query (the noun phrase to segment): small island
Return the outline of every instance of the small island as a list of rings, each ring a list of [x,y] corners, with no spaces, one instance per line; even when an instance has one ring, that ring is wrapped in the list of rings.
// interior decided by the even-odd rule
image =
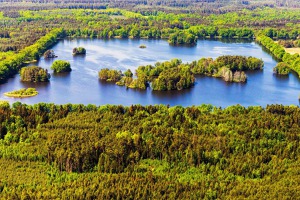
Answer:
[[[73,50],[73,55],[85,55],[86,53],[86,49],[82,47],[75,47]]]
[[[146,48],[146,45],[143,44],[139,46],[139,48],[143,48],[141,49]]]
[[[20,71],[20,77],[21,81],[26,82],[48,82],[50,78],[50,75],[47,70],[37,66],[30,66],[28,67],[23,67]]]
[[[56,58],[57,57],[52,49],[48,50],[44,53],[44,58]]]
[[[69,72],[72,71],[71,67],[70,62],[62,60],[57,60],[55,61],[54,61],[51,67],[51,68],[54,72],[55,73]]]
[[[22,88],[22,89],[4,93],[5,96],[19,98],[23,98],[35,96],[39,93],[38,92],[35,88]]]

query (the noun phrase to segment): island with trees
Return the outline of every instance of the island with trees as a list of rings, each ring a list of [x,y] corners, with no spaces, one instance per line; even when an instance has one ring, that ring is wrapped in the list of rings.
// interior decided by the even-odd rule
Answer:
[[[133,88],[146,89],[149,85],[154,90],[164,91],[169,90],[180,90],[193,87],[195,80],[195,75],[203,75],[221,78],[227,82],[246,82],[247,78],[245,71],[254,70],[259,70],[263,69],[264,64],[262,60],[254,57],[236,56],[230,56],[220,56],[214,60],[211,58],[203,58],[197,61],[194,61],[190,63],[183,64],[180,59],[174,59],[162,63],[158,62],[153,66],[152,65],[142,66],[138,67],[136,71],[136,78],[132,78],[133,76],[132,72],[128,69],[123,75],[121,71],[113,70],[107,68],[100,70],[99,76],[100,80],[113,81],[118,85]]]
[[[23,89],[16,90],[9,92],[4,93],[5,96],[19,98],[23,98],[35,96],[39,93],[38,92],[35,88],[21,88]]]
[[[57,57],[52,49],[47,50],[43,55],[44,55],[44,58],[56,58]]]
[[[76,47],[74,48],[73,49],[73,55],[85,55],[86,53],[86,49],[82,47]]]
[[[42,67],[34,66],[30,66],[26,67],[23,67],[20,71],[20,77],[21,81],[28,82],[48,82],[50,78],[50,74],[49,74],[47,69],[43,69]]]
[[[298,10],[288,9],[284,9],[284,12],[278,13],[277,8],[256,5],[248,10],[234,10],[234,12],[228,12],[232,9],[219,10],[210,8],[209,14],[206,7],[204,12],[191,6],[193,11],[182,9],[175,10],[150,11],[151,9],[146,11],[139,8],[125,10],[116,8],[102,9],[70,9],[70,12],[66,12],[60,9],[55,9],[49,10],[47,4],[47,9],[39,12],[46,7],[40,5],[34,10],[24,10],[21,6],[13,5],[9,8],[17,9],[14,12],[7,8],[6,4],[2,4],[3,16],[1,15],[0,20],[4,20],[5,27],[0,33],[0,50],[4,52],[5,58],[0,60],[0,82],[3,83],[10,77],[18,72],[24,63],[38,59],[41,55],[61,38],[68,37],[111,38],[137,38],[160,39],[167,39],[171,45],[196,45],[198,39],[214,38],[246,38],[253,39],[253,38],[272,52],[274,48],[270,48],[266,43],[262,41],[266,37],[278,40],[288,40],[293,41],[293,45],[299,44],[299,29],[297,21],[299,14]],[[289,59],[290,55],[294,57],[289,63],[283,60],[289,65],[290,69],[298,73],[298,69],[293,64],[297,54],[287,54],[283,59]],[[18,25],[21,20],[27,28],[22,30],[22,34],[17,34],[15,30],[19,29]],[[286,54],[285,49],[283,49],[274,54]],[[73,53],[82,52],[75,50]],[[274,55],[280,59],[283,57]],[[42,25],[47,24],[47,28]],[[24,40],[25,35],[28,39]],[[63,5],[55,5],[59,7]],[[11,51],[14,52],[12,56]]]
[[[62,60],[57,60],[55,61],[54,61],[51,67],[51,68],[54,72],[55,73],[71,72],[72,71],[71,67],[70,62]]]

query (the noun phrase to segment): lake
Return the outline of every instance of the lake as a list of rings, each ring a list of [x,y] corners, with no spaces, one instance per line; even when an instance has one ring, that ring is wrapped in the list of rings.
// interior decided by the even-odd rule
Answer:
[[[282,77],[274,75],[272,70],[277,62],[266,52],[259,45],[252,41],[240,40],[223,41],[217,40],[199,40],[196,46],[188,47],[170,46],[166,40],[153,40],[141,39],[137,40],[129,39],[113,39],[109,40],[95,39],[65,39],[60,41],[52,48],[58,57],[53,59],[47,59],[41,58],[36,65],[48,69],[51,74],[51,78],[49,83],[24,83],[20,81],[19,75],[9,79],[7,83],[0,85],[0,100],[7,100],[11,102],[19,101],[28,104],[32,104],[42,102],[61,104],[71,103],[78,104],[93,104],[97,105],[110,104],[117,104],[125,105],[140,104],[144,105],[155,104],[168,104],[171,106],[178,105],[187,106],[205,104],[212,104],[216,106],[226,107],[230,105],[240,104],[244,106],[257,105],[265,106],[269,104],[299,105],[300,81],[297,75],[293,73],[286,77]],[[195,87],[179,91],[152,91],[150,87],[146,90],[130,89],[110,83],[103,82],[98,79],[98,71],[102,68],[111,68],[123,70],[130,69],[134,72],[137,67],[141,65],[154,64],[158,61],[162,62],[175,58],[179,58],[184,62],[188,62],[199,59],[203,57],[210,57],[215,58],[222,55],[235,55],[252,56],[263,59],[265,65],[262,71],[246,72],[248,79],[247,83],[227,83],[218,78],[197,76]],[[25,87],[36,87],[39,93],[37,96],[23,99],[5,97],[2,93],[18,89]],[[50,69],[52,62],[57,59],[71,62],[72,72],[68,74],[55,75]],[[88,53],[84,56],[72,56],[72,48],[80,46],[85,47]],[[142,49],[138,47],[143,43],[148,48]]]

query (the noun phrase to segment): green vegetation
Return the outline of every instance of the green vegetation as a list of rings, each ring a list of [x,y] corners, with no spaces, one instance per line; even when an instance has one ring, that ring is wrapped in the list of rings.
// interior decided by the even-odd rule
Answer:
[[[14,54],[9,53],[4,59],[0,60],[0,83],[4,83],[10,77],[17,73],[21,68],[26,61],[30,61],[38,59],[40,55],[44,52],[45,52],[47,48],[56,43],[58,37],[65,35],[63,29],[54,29],[49,33],[41,38],[32,45],[27,47],[23,49],[19,52]],[[46,82],[46,78],[44,75],[44,79]]]
[[[82,47],[75,47],[73,50],[73,55],[87,54],[86,53],[86,49]]]
[[[37,66],[30,66],[28,67],[23,67],[20,71],[20,77],[21,81],[28,82],[48,82],[50,78],[50,75],[47,70]]]
[[[16,90],[9,92],[4,93],[4,95],[8,96],[9,97],[13,97],[22,98],[35,96],[39,93],[38,92],[35,88],[23,88],[19,90]]]
[[[0,100],[0,106],[3,107],[9,107],[9,102],[8,101]]]
[[[284,75],[288,75],[290,73],[290,69],[288,65],[287,64],[283,62],[279,62],[273,69],[273,70],[275,74]]]
[[[57,60],[55,61],[54,61],[51,67],[51,68],[54,72],[55,73],[69,72],[72,71],[71,67],[70,62],[61,60]]]
[[[192,87],[195,83],[195,79],[194,75],[203,75],[223,78],[224,81],[229,82],[246,82],[247,77],[244,71],[251,70],[262,70],[264,65],[263,60],[252,57],[238,56],[221,56],[214,60],[211,58],[205,58],[185,64],[184,65],[180,59],[174,59],[162,63],[158,62],[154,66],[150,65],[138,67],[136,71],[136,79],[132,79],[132,73],[130,70],[125,72],[123,75],[121,71],[105,69],[103,69],[99,72],[100,79],[110,81],[117,81],[117,85],[133,88],[146,89],[149,84],[153,90],[180,90]]]
[[[291,54],[286,52],[283,47],[279,44],[274,42],[270,37],[264,35],[261,35],[257,36],[257,41],[271,52],[279,61],[283,61],[289,68],[297,73],[300,78],[300,57],[298,53],[291,55]]]
[[[300,109],[295,106],[270,105],[265,108],[253,106],[246,108],[238,105],[222,109],[207,105],[184,108],[180,106],[172,107],[160,105],[141,106],[135,105],[128,107],[119,106],[65,105],[44,104],[26,105],[18,102],[10,106],[8,102],[0,101],[0,170],[0,199],[181,199],[297,199],[300,195],[299,157],[300,153],[299,137]],[[108,1],[103,4],[97,2],[85,4],[85,0],[79,4],[68,0],[63,4],[54,4],[46,0],[46,4],[31,4],[4,0],[0,6],[0,84],[21,70],[21,78],[30,81],[46,81],[50,78],[47,71],[37,67],[22,68],[24,63],[36,60],[60,38],[67,36],[71,37],[108,38],[144,38],[167,39],[171,45],[195,45],[199,38],[250,38],[254,37],[280,61],[275,71],[282,74],[287,72],[289,68],[300,74],[300,59],[299,54],[290,55],[280,44],[299,46],[300,9],[274,8],[278,6],[299,7],[299,2],[279,0],[275,2],[265,1],[185,1],[181,0],[169,1],[132,1],[125,4],[120,1]],[[204,58],[185,65],[178,59],[152,65],[141,66],[137,69],[135,78],[130,70],[123,73],[116,70],[103,69],[99,73],[99,78],[132,88],[146,89],[149,84],[155,90],[168,90],[190,88],[194,83],[196,74],[221,77],[226,81],[246,82],[246,75],[244,71],[262,69],[264,63],[257,58],[234,56],[223,56],[216,59]],[[130,9],[106,8],[117,6]],[[274,40],[286,40],[275,44]],[[62,71],[60,67],[55,72]]]
[[[190,64],[192,71],[194,74],[210,76],[218,77],[222,78],[227,82],[246,82],[247,77],[244,71],[253,70],[259,70],[263,69],[264,64],[262,60],[257,58],[252,57],[238,56],[220,56],[214,60],[211,58],[203,58],[198,61],[194,61]]]
[[[94,6],[101,9],[47,9],[54,8],[50,4],[49,7],[39,6],[32,10],[26,10],[28,6],[21,4],[26,7],[14,5],[0,6],[0,12],[4,15],[0,17],[0,21],[3,26],[0,32],[0,51],[4,51],[0,55],[0,82],[3,83],[10,77],[18,72],[24,62],[38,59],[41,55],[55,43],[57,39],[67,36],[71,37],[110,38],[147,38],[168,39],[171,45],[192,45],[196,43],[196,39],[207,38],[253,38],[255,33],[256,37],[260,32],[265,36],[272,38],[297,41],[299,44],[299,21],[300,15],[297,9],[293,9],[259,8],[255,9],[257,4],[253,5],[248,9],[229,9],[228,7],[224,10],[203,8],[191,9],[184,8],[173,10],[165,7],[161,10],[146,10],[138,7],[132,10],[124,10],[116,8],[110,8],[108,9],[104,6]],[[292,65],[294,63],[288,63],[292,70],[297,71]],[[80,6],[73,5],[69,8],[79,8]],[[83,8],[92,8],[86,5],[82,7]],[[13,56],[10,51],[14,51]],[[182,1],[179,5],[183,5]],[[39,38],[42,42],[38,42]]]
[[[110,81],[116,82],[120,80],[122,75],[122,72],[121,71],[105,68],[99,71],[98,75],[101,80]]]
[[[298,198],[300,181],[299,173],[300,159],[299,136],[300,108],[293,106],[271,105],[264,108],[255,106],[246,108],[238,105],[222,109],[207,105],[196,106],[184,108],[180,106],[170,107],[160,105],[143,107],[139,105],[127,107],[120,106],[66,105],[43,104],[29,105],[15,103],[11,106],[0,106],[0,164],[2,171],[0,175],[0,198],[8,199],[25,198],[76,198],[92,199],[96,197],[102,199],[130,198],[130,197],[158,199],[238,199],[242,198],[255,199]]]

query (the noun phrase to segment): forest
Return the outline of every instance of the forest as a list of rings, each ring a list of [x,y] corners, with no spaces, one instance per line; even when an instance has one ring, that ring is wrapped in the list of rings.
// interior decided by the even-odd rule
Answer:
[[[0,199],[298,199],[300,195],[300,157],[300,106],[273,105],[244,107],[237,104],[224,108],[208,104],[187,107],[162,105],[132,105],[128,107],[120,105],[92,105],[72,104],[58,105],[50,103],[42,103],[27,105],[19,102],[11,103],[0,100]],[[114,1],[106,0],[98,3],[87,0],[74,1],[44,0],[38,1],[0,0],[0,84],[4,84],[11,77],[20,72],[21,81],[37,82],[50,80],[48,70],[36,66],[23,68],[28,64],[37,60],[41,57],[52,58],[57,56],[50,48],[62,38],[100,38],[108,40],[113,38],[148,39],[164,39],[171,45],[197,45],[197,39],[237,39],[246,38],[258,43],[278,60],[279,64],[274,69],[274,73],[283,75],[293,71],[300,76],[300,55],[286,52],[285,47],[299,47],[300,31],[300,22],[299,1],[284,0],[270,1],[259,0],[251,1],[218,1],[148,0]],[[121,86],[144,89],[150,86],[154,90],[180,90],[191,87],[195,84],[195,75],[213,76],[222,78],[226,81],[245,82],[247,70],[262,70],[264,65],[261,59],[250,57],[225,55],[214,59],[208,57],[186,64],[177,59],[139,67],[135,72],[128,70],[123,72],[106,68],[99,71],[98,76],[101,81],[112,81]],[[70,63],[58,63],[57,72],[71,71]],[[31,88],[27,92],[24,88],[14,93],[27,95],[38,92]],[[74,50],[74,55],[87,53],[84,48]]]
[[[48,199],[52,198],[101,199],[148,199],[234,199],[239,198],[262,199],[297,199],[299,195],[299,157],[300,153],[299,140],[300,108],[295,106],[270,105],[264,108],[257,106],[244,107],[237,105],[223,109],[209,105],[194,106],[185,108],[180,106],[170,107],[163,105],[151,105],[147,106],[133,105],[129,107],[108,105],[101,106],[74,104],[59,105],[42,103],[31,105],[16,103],[12,105],[2,102],[0,108],[0,163],[1,169],[6,169],[0,175],[0,197],[6,199]]]

